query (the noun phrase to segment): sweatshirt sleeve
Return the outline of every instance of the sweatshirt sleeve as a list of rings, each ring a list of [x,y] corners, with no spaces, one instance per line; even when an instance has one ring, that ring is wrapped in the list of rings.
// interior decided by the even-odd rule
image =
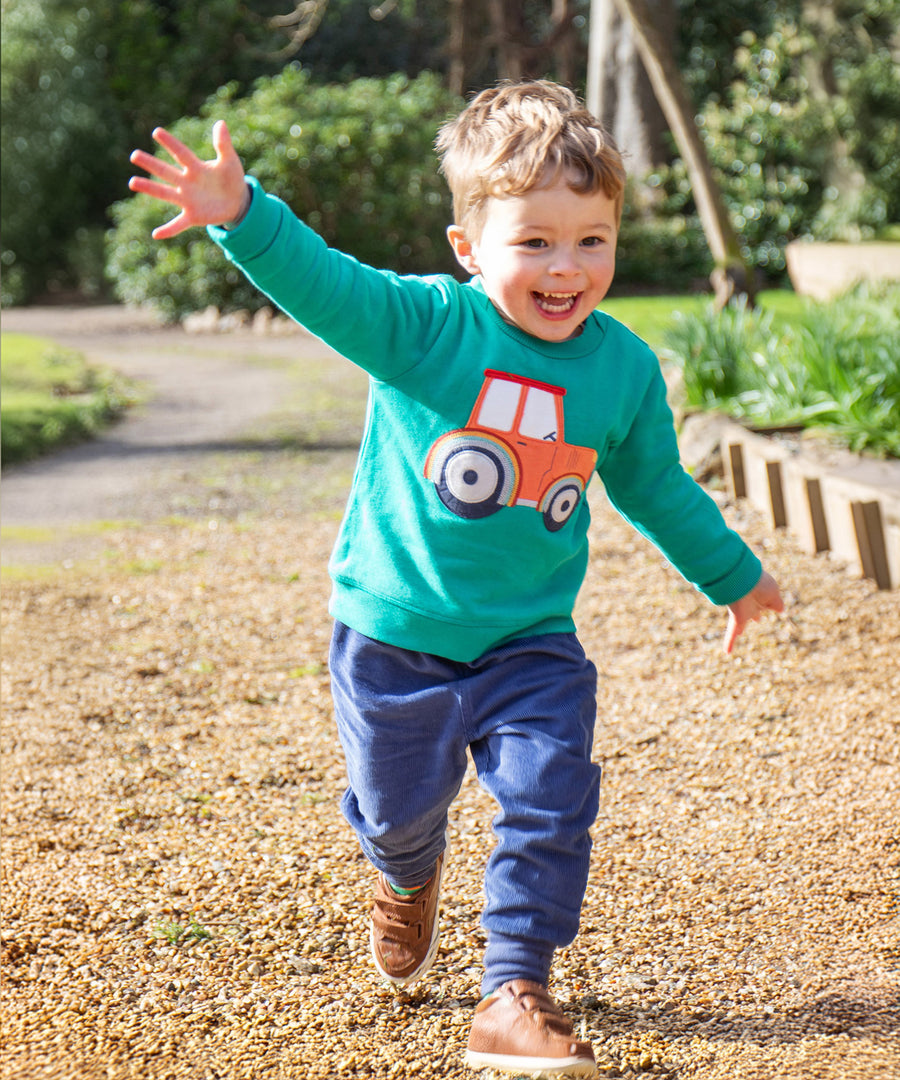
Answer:
[[[256,178],[247,177],[252,195],[249,211],[234,230],[210,225],[208,234],[253,283],[285,313],[377,378],[390,380],[410,369],[433,345],[447,317],[449,291],[455,283],[451,279],[402,277],[389,271],[376,270],[343,253],[331,248],[280,199],[264,192]]]
[[[761,563],[737,533],[728,528],[716,504],[682,468],[672,415],[667,402],[665,384],[654,357],[654,369],[627,435],[607,456],[599,471],[609,497],[616,509],[660,550],[669,562],[714,604],[727,606],[755,588],[762,571]]]

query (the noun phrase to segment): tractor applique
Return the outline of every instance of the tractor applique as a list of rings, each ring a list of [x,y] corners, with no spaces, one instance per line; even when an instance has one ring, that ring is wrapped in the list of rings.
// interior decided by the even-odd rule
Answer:
[[[440,437],[431,448],[424,468],[425,477],[433,482],[443,504],[454,513],[469,520],[486,517],[507,506],[529,506],[541,513],[548,531],[560,530],[575,511],[596,464],[597,454],[593,449],[571,445],[564,442],[563,388],[500,371],[486,370],[483,386],[465,428],[454,430]]]

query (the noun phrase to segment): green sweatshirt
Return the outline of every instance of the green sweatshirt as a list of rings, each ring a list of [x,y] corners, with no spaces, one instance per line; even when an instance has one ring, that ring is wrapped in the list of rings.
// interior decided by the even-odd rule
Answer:
[[[572,609],[587,567],[589,511],[582,489],[596,470],[614,507],[714,604],[729,604],[754,588],[762,566],[738,535],[727,528],[715,504],[682,469],[659,363],[647,345],[608,315],[595,311],[575,339],[559,343],[541,341],[504,322],[476,279],[462,285],[449,276],[405,277],[371,268],[329,247],[282,203],[253,181],[250,210],[237,228],[208,230],[233,262],[280,308],[371,375],[365,430],[349,500],[330,564],[333,616],[367,636],[400,647],[468,662],[507,640],[540,633],[573,631]]]

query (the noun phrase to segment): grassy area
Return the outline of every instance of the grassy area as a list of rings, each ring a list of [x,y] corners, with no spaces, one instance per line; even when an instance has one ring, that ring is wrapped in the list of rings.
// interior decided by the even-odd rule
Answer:
[[[90,365],[80,353],[59,346],[51,341],[22,334],[4,333],[0,342],[2,346],[2,366],[0,370],[0,420],[2,426],[2,459],[4,465],[24,461],[62,445],[92,436],[122,412],[129,400],[128,386],[121,377]]]
[[[626,325],[658,351],[664,346],[667,333],[678,315],[704,317],[710,308],[712,298],[707,294],[676,295],[607,298],[601,305],[601,309]],[[776,325],[799,319],[809,302],[790,290],[765,290],[758,295],[757,302],[761,310],[771,313]]]
[[[736,304],[716,314],[691,312],[679,315],[665,332],[661,355],[681,366],[688,405],[699,409],[718,410],[758,428],[795,426],[820,431],[851,450],[900,457],[900,351],[897,346],[897,328],[900,324],[900,288],[860,289],[826,303],[804,302],[797,312],[780,302],[773,307],[763,302],[758,311]]]

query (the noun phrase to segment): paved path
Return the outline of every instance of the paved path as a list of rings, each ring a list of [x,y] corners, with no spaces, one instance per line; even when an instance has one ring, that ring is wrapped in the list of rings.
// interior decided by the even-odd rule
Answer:
[[[79,308],[12,308],[2,315],[2,330],[44,336],[84,352],[92,362],[108,365],[139,381],[146,390],[146,400],[100,437],[39,460],[3,470],[0,500],[4,530],[3,559],[5,563],[37,559],[33,537],[40,530],[54,530],[61,537],[73,528],[97,521],[152,520],[178,511],[172,494],[183,487],[188,472],[195,477],[218,455],[252,448],[252,437],[298,387],[290,365],[300,350],[328,353],[327,346],[302,332],[282,337],[261,337],[245,331],[228,334],[187,334],[179,328],[159,326],[150,314],[113,307]],[[48,550],[42,542],[39,558],[45,562]]]

